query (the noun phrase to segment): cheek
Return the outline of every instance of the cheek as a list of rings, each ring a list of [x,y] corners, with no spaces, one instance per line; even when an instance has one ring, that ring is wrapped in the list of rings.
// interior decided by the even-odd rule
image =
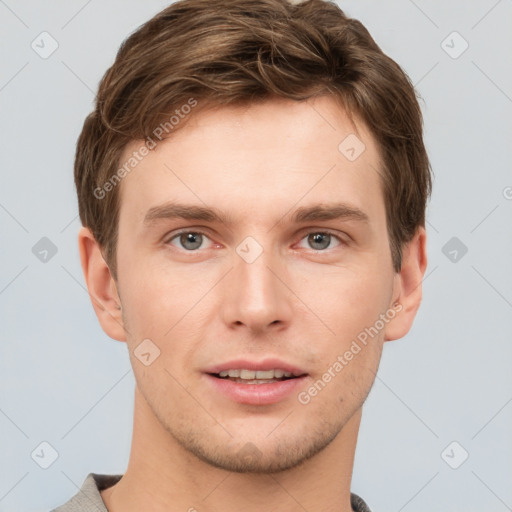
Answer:
[[[302,298],[309,307],[312,315],[317,317],[316,324],[320,325],[324,324],[324,333],[331,339],[336,339],[342,344],[357,336],[361,330],[374,324],[386,307],[392,284],[392,277],[388,277],[383,274],[382,269],[373,271],[371,266],[367,265],[359,270],[344,268],[334,271],[325,270],[317,275],[309,277],[297,286],[297,295]],[[308,317],[308,322],[313,326],[312,320]]]
[[[120,277],[124,291],[123,308],[134,334],[150,337],[162,338],[187,312],[204,293],[205,284],[200,282],[200,277],[195,274],[185,279],[182,272],[172,269],[170,265],[156,267],[149,257],[138,261],[126,261],[124,267],[120,269]]]
[[[136,377],[148,390],[155,386],[162,387],[164,383],[172,388],[178,386],[172,377],[183,380],[185,368],[192,367],[194,352],[203,337],[203,323],[208,324],[211,313],[208,309],[208,300],[200,300],[209,291],[208,281],[200,272],[188,275],[174,270],[170,272],[169,267],[151,268],[151,261],[145,265],[139,265],[137,272],[126,273],[124,283],[123,314],[128,331],[128,345]],[[137,357],[144,347],[143,343],[147,343],[149,352],[158,354],[150,366],[145,367]],[[198,317],[205,321],[198,322]]]
[[[305,331],[311,333],[311,325],[318,324],[312,336],[315,340],[308,349],[316,361],[317,372],[314,376],[315,383],[311,393],[318,393],[318,403],[343,402],[347,405],[359,403],[365,399],[374,381],[382,351],[384,331],[372,329],[386,308],[391,280],[376,272],[358,273],[345,271],[333,273],[316,282],[324,285],[315,287],[309,296],[307,304],[324,325],[311,316],[303,319]]]
[[[326,422],[343,426],[354,413],[365,401],[373,385],[379,362],[382,344],[375,343],[364,348],[349,361],[345,360],[343,364],[336,358],[325,368],[325,372],[315,377],[309,386],[298,395],[297,400],[307,418],[316,417],[321,418]]]

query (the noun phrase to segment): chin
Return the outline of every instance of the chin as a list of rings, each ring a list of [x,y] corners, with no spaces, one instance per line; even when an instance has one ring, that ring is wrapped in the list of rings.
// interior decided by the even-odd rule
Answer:
[[[229,472],[253,474],[269,474],[282,472],[298,467],[319,453],[331,443],[342,429],[342,425],[332,424],[328,426],[324,424],[321,429],[302,429],[303,435],[296,429],[292,434],[267,436],[263,438],[257,438],[253,441],[234,441],[221,445],[221,440],[205,443],[205,437],[198,438],[192,435],[186,436],[178,441],[185,449],[209,465]]]

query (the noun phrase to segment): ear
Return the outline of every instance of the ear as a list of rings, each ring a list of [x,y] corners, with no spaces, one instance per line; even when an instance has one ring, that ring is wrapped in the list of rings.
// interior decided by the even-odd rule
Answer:
[[[105,333],[110,337],[119,341],[126,341],[126,333],[122,316],[121,304],[116,284],[104,259],[99,245],[89,228],[83,226],[78,233],[78,243],[82,269],[89,293],[92,304],[101,326]]]
[[[426,242],[426,232],[424,228],[420,226],[417,230],[412,240],[404,246],[402,253],[402,266],[400,271],[395,274],[394,281],[393,300],[389,307],[396,311],[396,316],[386,324],[384,341],[389,341],[401,338],[409,332],[421,302],[422,296],[422,282],[427,265]],[[393,306],[398,302],[399,306]]]

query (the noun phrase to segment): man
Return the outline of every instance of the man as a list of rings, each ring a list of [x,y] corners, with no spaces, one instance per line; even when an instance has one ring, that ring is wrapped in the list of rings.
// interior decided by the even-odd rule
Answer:
[[[77,145],[75,174],[82,224],[79,240],[82,267],[95,312],[106,335],[127,344],[136,381],[133,437],[129,465],[124,475],[89,474],[80,493],[56,511],[107,510],[111,512],[159,511],[368,511],[366,503],[349,490],[363,404],[374,382],[384,342],[402,337],[409,331],[421,300],[421,283],[426,267],[425,205],[431,188],[430,166],[423,143],[421,114],[412,84],[396,63],[382,53],[364,27],[332,3],[316,0],[293,4],[283,0],[182,0],[171,5],[132,34],[123,44],[114,63],[100,83],[95,111],[87,119]]]

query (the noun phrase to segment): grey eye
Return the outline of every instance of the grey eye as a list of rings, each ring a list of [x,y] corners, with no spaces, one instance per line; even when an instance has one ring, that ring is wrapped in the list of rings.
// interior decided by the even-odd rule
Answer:
[[[326,248],[330,245],[331,239],[331,235],[328,233],[313,233],[308,235],[308,242],[313,249],[317,250],[321,250]]]
[[[203,235],[199,233],[190,232],[188,233],[183,233],[179,236],[179,240],[181,244],[185,249],[189,250],[193,250],[199,248],[202,244],[203,239]]]

